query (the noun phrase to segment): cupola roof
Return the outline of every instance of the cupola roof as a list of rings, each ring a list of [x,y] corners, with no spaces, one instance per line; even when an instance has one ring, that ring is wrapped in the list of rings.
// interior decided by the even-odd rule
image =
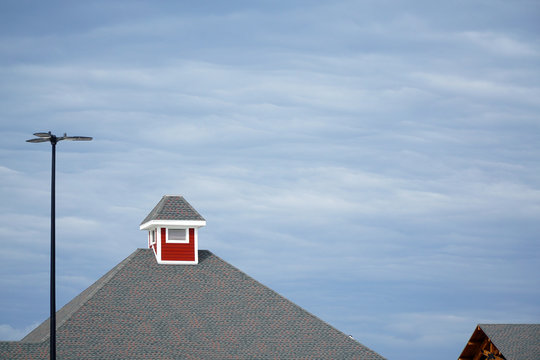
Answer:
[[[140,224],[140,228],[144,229],[153,224],[175,222],[185,222],[186,224],[193,225],[205,226],[206,222],[204,218],[185,200],[183,196],[177,195],[165,195]]]

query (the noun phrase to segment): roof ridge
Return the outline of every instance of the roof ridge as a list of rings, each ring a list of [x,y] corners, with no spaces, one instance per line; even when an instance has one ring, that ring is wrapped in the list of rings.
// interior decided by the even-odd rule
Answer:
[[[159,202],[158,202],[150,212],[144,219],[141,223],[140,225],[144,224],[155,216],[155,214],[159,213],[164,206],[165,202],[166,201],[164,201],[167,196],[168,195],[163,195]]]
[[[140,224],[141,229],[146,229],[145,225],[153,221],[158,221],[156,222],[173,220],[190,221],[205,221],[204,217],[181,195],[164,195]]]
[[[274,290],[270,288],[208,250],[199,250],[200,262],[198,266],[178,265],[161,265],[157,263],[151,249],[138,249],[61,309],[59,333],[58,341],[65,353],[80,357],[84,353],[89,358],[125,357],[129,353],[133,358],[182,357],[215,359],[232,358],[329,358],[384,359],[383,357]],[[47,350],[48,323],[44,322],[22,342],[6,343],[0,342],[0,358],[11,358],[15,350],[20,352],[19,358]]]
[[[135,255],[145,249],[138,248],[121,262],[88,287],[57,311],[57,321],[56,326],[57,330],[76,312],[88,301],[121,270],[135,257]],[[50,318],[48,318],[39,325],[22,339],[21,342],[31,343],[42,342],[46,340],[50,337]]]
[[[251,280],[280,297],[283,300],[292,305],[296,308],[302,312],[323,323],[330,328],[336,332],[341,334],[351,341],[375,354],[379,355],[378,353],[358,341],[351,336],[346,334],[333,326],[326,321],[320,318],[309,311],[305,309],[291,300],[290,300],[278,292],[260,282],[230,263],[224,260],[211,251],[207,250],[201,250],[203,251],[207,251],[213,256],[217,258],[229,266],[242,274]]]
[[[204,219],[196,209],[186,200],[185,199],[183,196],[178,196],[180,197],[184,200],[187,206],[198,216]]]

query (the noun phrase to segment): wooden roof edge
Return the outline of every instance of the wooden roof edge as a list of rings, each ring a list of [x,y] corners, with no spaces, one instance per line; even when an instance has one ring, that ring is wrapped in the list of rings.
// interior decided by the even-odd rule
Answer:
[[[468,360],[473,359],[474,354],[478,347],[480,347],[484,341],[488,338],[484,331],[483,331],[479,325],[477,325],[471,336],[467,342],[463,350],[459,356],[457,360]]]

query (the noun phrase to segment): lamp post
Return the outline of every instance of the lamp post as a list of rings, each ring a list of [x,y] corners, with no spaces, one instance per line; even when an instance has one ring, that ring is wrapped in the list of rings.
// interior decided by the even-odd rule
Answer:
[[[58,137],[50,132],[41,132],[32,134],[38,137],[26,141],[31,143],[50,142],[52,146],[52,159],[51,182],[51,229],[50,234],[51,238],[50,263],[50,360],[56,360],[56,307],[55,274],[55,177],[56,155],[56,144],[60,141],[64,140],[75,141],[91,141],[93,137],[73,136],[67,136],[64,132],[64,136]]]

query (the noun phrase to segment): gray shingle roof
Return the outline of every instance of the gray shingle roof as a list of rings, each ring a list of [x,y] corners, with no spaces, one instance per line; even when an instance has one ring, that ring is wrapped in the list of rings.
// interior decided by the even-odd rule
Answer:
[[[507,360],[527,360],[540,359],[540,324],[479,324],[480,327]]]
[[[199,265],[158,265],[150,249],[138,249],[58,312],[57,349],[59,359],[248,359],[355,359],[378,360],[382,357],[245,274],[208,251],[199,251]],[[0,358],[21,359],[45,359],[48,355],[48,324],[42,324],[20,342],[0,342]]]
[[[199,220],[206,221],[182,196],[170,195],[164,195],[162,198],[154,208],[141,223],[141,225],[153,220]]]

